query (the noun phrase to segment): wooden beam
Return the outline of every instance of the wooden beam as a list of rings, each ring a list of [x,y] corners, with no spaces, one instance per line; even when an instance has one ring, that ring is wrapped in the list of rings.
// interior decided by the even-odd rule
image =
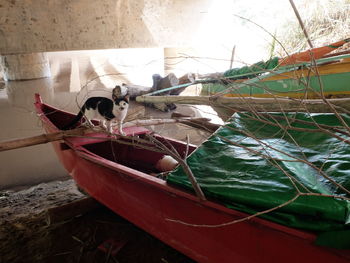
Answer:
[[[53,133],[44,134],[36,136],[24,138],[8,141],[0,142],[0,152],[10,150],[27,147],[50,142],[62,140],[68,137],[77,136],[83,136],[89,133],[94,132],[98,132],[98,130],[93,130],[87,127],[81,127],[73,130],[61,131]],[[198,118],[186,117],[188,118],[168,119],[160,119],[138,120],[128,122],[123,125],[124,128],[128,127],[139,126],[145,126],[158,125],[179,123],[194,120],[200,122],[204,122],[209,120],[205,118]],[[107,132],[101,129],[100,132]]]
[[[311,99],[305,100],[282,98],[267,98],[245,97],[231,97],[199,96],[138,96],[135,101],[146,103],[174,103],[179,104],[202,105],[206,105],[224,107],[237,111],[246,111],[269,112],[301,112],[324,113],[334,112],[323,99]],[[348,113],[350,110],[350,98],[342,98],[338,99],[327,99],[327,101],[333,105],[339,113]]]
[[[86,134],[89,130],[89,129],[85,128],[80,128],[71,130],[63,131],[52,133],[39,135],[37,136],[13,140],[4,142],[0,142],[0,152],[14,149],[26,147],[41,144],[47,143],[49,142],[61,140],[67,137],[78,136],[82,136]]]

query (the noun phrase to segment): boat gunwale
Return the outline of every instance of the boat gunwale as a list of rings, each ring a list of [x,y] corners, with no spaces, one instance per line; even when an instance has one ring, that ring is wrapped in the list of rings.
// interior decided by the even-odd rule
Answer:
[[[121,173],[134,179],[138,179],[137,181],[172,195],[189,200],[197,205],[204,206],[217,211],[223,214],[228,214],[232,216],[244,218],[250,216],[249,214],[225,207],[224,205],[209,200],[201,201],[195,195],[168,184],[165,180],[160,179],[126,166],[109,160],[93,153],[85,148],[81,145],[75,146],[69,143],[69,138],[67,139],[63,139],[74,153],[79,157],[105,168]],[[267,227],[271,230],[280,232],[294,236],[312,242],[316,240],[316,236],[314,233],[285,226],[258,217],[254,217],[239,223],[258,224],[262,226]],[[61,130],[49,120],[43,111],[42,106],[48,107],[48,108],[71,115],[71,113],[59,109],[42,102],[40,96],[36,94],[36,100],[35,105],[38,116],[43,123],[46,131],[48,127],[52,131],[57,132]]]
[[[182,189],[181,190],[174,186],[170,185],[164,180],[155,177],[126,166],[106,159],[97,155],[97,156],[89,151],[85,149],[81,151],[77,147],[75,151],[78,156],[86,160],[94,163],[108,169],[117,172],[120,177],[120,173],[131,178],[148,185],[161,190],[170,194],[175,195],[182,198],[189,199],[199,205],[205,206],[215,210],[219,211],[224,214],[229,214],[236,217],[242,217],[242,218],[250,216],[249,214],[225,207],[224,205],[208,200],[202,201],[198,199],[195,195]],[[258,217],[246,220],[254,224],[255,223],[261,224],[270,228],[271,229],[276,230],[290,234],[310,241],[314,241],[316,237],[313,233],[305,231],[295,229],[272,222]]]

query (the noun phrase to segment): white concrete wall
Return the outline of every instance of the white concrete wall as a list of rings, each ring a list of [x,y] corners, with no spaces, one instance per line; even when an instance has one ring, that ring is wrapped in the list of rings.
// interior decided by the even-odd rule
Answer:
[[[0,141],[5,141],[13,139],[38,135],[43,133],[41,125],[34,111],[33,103],[34,101],[34,93],[39,92],[48,101],[52,101],[53,92],[52,85],[52,80],[48,78],[24,81],[12,81],[7,83],[5,89],[0,89],[0,121],[1,125],[0,132]],[[0,153],[0,190],[6,188],[13,186],[39,183],[44,181],[48,181],[66,176],[66,173],[55,156],[50,144],[46,144],[26,148],[18,149]]]
[[[0,1],[0,54],[26,53],[50,51],[102,49],[115,48],[149,47],[168,46],[178,46],[191,44],[196,36],[194,33],[200,25],[212,0],[167,0],[163,1],[155,0],[98,0],[34,0],[14,0],[10,1]]]

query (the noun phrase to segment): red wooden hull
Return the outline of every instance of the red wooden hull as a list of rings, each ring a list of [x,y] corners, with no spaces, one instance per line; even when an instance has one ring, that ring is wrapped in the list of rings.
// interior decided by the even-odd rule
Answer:
[[[62,147],[62,142],[54,142],[53,146],[61,162],[80,187],[87,191],[90,195],[108,207],[115,212],[159,239],[198,262],[212,262],[216,263],[235,262],[349,262],[350,258],[349,251],[330,249],[313,245],[315,235],[276,224],[259,218],[219,227],[194,226],[197,225],[216,225],[226,223],[247,216],[246,214],[230,209],[212,201],[199,202],[196,196],[168,185],[165,181],[101,157],[88,151],[83,145],[82,139],[74,138],[64,141],[70,148]],[[36,108],[47,132],[54,132],[59,130],[43,112],[43,105],[37,96]],[[185,222],[192,225],[187,225],[180,222]]]

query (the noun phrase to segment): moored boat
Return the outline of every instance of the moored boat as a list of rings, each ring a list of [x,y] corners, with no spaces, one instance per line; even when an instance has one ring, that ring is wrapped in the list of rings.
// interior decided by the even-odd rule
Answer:
[[[289,227],[256,217],[237,223],[231,223],[250,215],[227,207],[213,198],[203,201],[199,200],[193,192],[151,175],[157,173],[156,164],[164,155],[147,142],[142,145],[134,143],[133,136],[137,136],[140,141],[147,138],[148,130],[143,128],[131,127],[123,131],[131,137],[114,140],[114,136],[96,132],[83,137],[71,137],[58,142],[53,142],[53,146],[60,161],[79,186],[92,196],[115,212],[159,239],[198,262],[321,262],[348,262],[350,258],[350,250],[339,250],[315,245],[316,234],[312,232]],[[37,95],[35,106],[39,117],[48,133],[60,131],[75,115],[60,110],[43,103]],[[174,140],[157,136],[157,140],[166,145],[171,145],[184,159],[187,152],[194,153],[197,147]]]
[[[328,103],[349,111],[350,89],[350,56],[349,51],[345,51],[326,55],[330,52],[349,42],[350,38],[325,46],[294,54],[282,59],[275,57],[265,62],[261,61],[252,65],[240,68],[227,70],[227,72],[202,75],[192,83],[183,84],[165,89],[167,91],[181,89],[194,84],[202,84],[200,96],[161,96],[162,90],[156,91],[136,97],[136,101],[144,103],[168,103],[202,105],[208,105],[213,107],[222,119],[227,120],[235,111],[292,112],[300,111],[315,112],[333,112]]]
[[[203,85],[202,95],[216,95],[220,94],[229,97],[256,97],[265,98],[282,97],[304,99],[333,98],[342,98],[350,96],[350,88],[348,84],[350,81],[350,57],[349,52],[343,52],[327,55],[330,52],[349,42],[350,39],[346,39],[323,47],[316,48],[302,52],[293,54],[281,59],[277,57],[271,59],[266,62],[259,62],[252,65],[241,68],[227,70],[223,75],[224,78],[216,82]]]
[[[217,83],[203,84],[202,95],[220,95],[230,97],[256,97],[265,98],[282,97],[304,99],[317,99],[323,96],[326,98],[344,98],[350,96],[350,89],[348,84],[350,81],[350,55],[342,55],[316,60],[315,63],[312,62],[300,64],[293,67],[284,67],[266,71],[252,78],[245,78],[243,74],[241,79],[233,79],[229,77],[224,81],[218,81]]]

